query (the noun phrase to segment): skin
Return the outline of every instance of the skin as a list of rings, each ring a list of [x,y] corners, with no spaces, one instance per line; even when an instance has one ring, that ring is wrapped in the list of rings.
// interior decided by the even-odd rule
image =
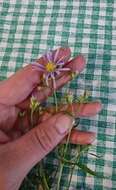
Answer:
[[[20,129],[19,124],[19,120],[18,115],[19,111],[29,109],[30,97],[33,92],[41,103],[45,99],[53,92],[51,83],[49,88],[41,87],[41,79],[42,73],[32,69],[31,65],[29,65],[24,68],[20,70],[15,74],[8,79],[0,83],[0,173],[1,171],[0,180],[0,189],[5,190],[18,190],[24,178],[33,166],[43,158],[58,144],[65,138],[68,133],[69,128],[73,125],[73,118],[66,113],[66,111],[70,111],[71,107],[66,105],[64,106],[61,105],[60,112],[55,114],[51,110],[53,109],[49,107],[49,112],[46,112],[42,115],[41,120],[37,121],[35,128],[30,130],[30,124],[28,120],[28,115],[25,115],[22,120],[24,128]],[[75,57],[73,60],[69,61],[68,60],[70,56],[70,48],[60,48],[59,57],[63,56],[67,67],[71,67],[71,71],[76,71],[81,72],[85,66],[85,59],[81,56]],[[82,105],[80,110],[78,113],[79,104],[74,104],[74,112],[76,117],[87,117],[95,115],[101,110],[101,104],[98,102],[93,102],[91,103]],[[71,143],[87,144],[91,144],[95,138],[95,134],[91,132],[86,132],[78,131],[74,129],[72,132],[70,140]],[[57,89],[61,87],[68,82],[71,78],[70,73],[63,73],[57,77],[56,84]],[[45,60],[41,57],[38,61],[40,63],[45,64]]]

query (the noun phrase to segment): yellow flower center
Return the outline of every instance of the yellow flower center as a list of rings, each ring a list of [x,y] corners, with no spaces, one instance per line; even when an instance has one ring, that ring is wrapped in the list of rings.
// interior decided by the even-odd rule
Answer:
[[[56,65],[52,62],[48,62],[45,67],[46,67],[46,71],[49,72],[54,72],[56,67]]]

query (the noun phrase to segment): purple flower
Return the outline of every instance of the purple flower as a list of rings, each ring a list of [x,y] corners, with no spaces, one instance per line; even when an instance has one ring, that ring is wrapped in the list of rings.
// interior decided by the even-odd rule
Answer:
[[[34,66],[32,67],[38,70],[43,72],[43,76],[45,79],[47,85],[48,87],[48,80],[51,79],[52,79],[53,83],[54,90],[56,87],[55,77],[61,73],[61,72],[68,71],[71,69],[69,68],[65,68],[64,65],[65,65],[64,56],[63,56],[59,58],[58,59],[59,51],[61,49],[57,49],[55,53],[55,55],[53,51],[49,51],[46,55],[43,56],[45,60],[45,64],[41,64],[37,62],[34,62],[32,65]]]

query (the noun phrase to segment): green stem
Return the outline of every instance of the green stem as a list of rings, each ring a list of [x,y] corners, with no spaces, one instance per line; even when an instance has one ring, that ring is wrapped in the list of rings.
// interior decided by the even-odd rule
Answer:
[[[56,92],[54,89],[54,97],[55,107],[56,113],[58,110],[58,105]]]
[[[57,184],[56,190],[60,190],[60,183],[62,175],[64,164],[63,165],[62,160],[60,160],[59,166],[60,164],[59,168],[59,172]],[[60,149],[61,151],[61,155],[65,154],[64,153],[64,147],[62,144]],[[63,146],[63,148],[61,147]]]
[[[88,150],[88,146],[90,145],[86,146],[81,150],[79,145],[77,148],[76,154],[73,161],[74,162],[70,161],[68,162],[73,165],[71,169],[70,177],[67,190],[69,189],[72,178],[73,173],[77,163],[79,162],[80,158],[80,157],[83,153],[84,152]]]
[[[58,164],[54,173],[53,179],[57,179],[56,178],[59,168],[58,166],[60,165],[60,160],[58,160]],[[58,151],[58,147],[56,147],[57,152]],[[51,185],[51,187],[52,187],[52,186]]]
[[[75,168],[75,165],[73,165],[71,169],[70,177],[67,189],[68,190],[70,187],[71,182],[73,173]],[[75,162],[77,159],[77,163],[79,161],[80,157],[79,150],[78,150],[75,156]],[[73,105],[71,104],[72,113],[73,117],[75,116],[74,111]],[[78,114],[79,113],[81,105],[80,103],[78,110]],[[71,130],[69,134],[71,135]],[[69,138],[70,140],[70,137]],[[79,154],[79,155],[78,156],[78,154]]]
[[[60,190],[60,183],[61,179],[64,166],[64,163],[61,162],[60,165],[60,169],[59,173],[57,186],[57,190]],[[69,143],[71,133],[72,127],[69,129],[69,131],[66,143],[65,147],[63,151],[63,157],[65,158],[67,151]]]
[[[72,128],[74,126],[71,126],[69,130],[68,136],[67,139],[66,144],[63,151],[63,157],[65,158],[67,151],[68,147],[71,134]],[[61,161],[59,174],[57,186],[57,190],[60,190],[60,183],[61,179],[64,166],[64,162],[63,164]],[[73,106],[71,103],[72,114],[74,117],[74,111]]]
[[[58,176],[57,189],[55,190],[60,190],[60,184],[63,170],[64,165],[61,161],[60,165],[59,176]]]
[[[43,172],[43,181],[45,189],[46,190],[50,190],[50,189],[47,182],[45,174]]]
[[[72,178],[73,173],[75,168],[75,166],[74,164],[71,170],[70,177],[67,189],[68,190],[70,186]],[[75,162],[77,160],[78,162],[80,158],[79,149],[76,153],[75,158]],[[71,104],[72,113],[73,117],[75,117],[73,105]],[[80,103],[78,110],[77,114],[78,113],[79,113],[81,105]],[[69,143],[70,137],[69,135],[68,143]],[[71,135],[71,130],[69,134]]]
[[[59,173],[57,186],[57,190],[60,190],[60,183],[61,179],[64,166],[64,163],[61,162],[60,165],[60,169]],[[63,157],[65,157],[67,150],[70,137],[70,131],[69,133],[66,144],[65,148],[63,152],[64,152]],[[71,129],[70,130],[71,132]]]
[[[42,162],[39,163],[40,168],[39,166],[39,171],[42,183],[43,190],[50,190],[50,189],[47,182],[45,172],[44,171]]]
[[[73,173],[76,165],[74,164],[71,169],[71,171],[68,185],[67,190],[69,190],[72,178]],[[78,162],[80,158],[80,147],[76,154],[75,158],[75,162]]]
[[[72,179],[72,176],[76,165],[73,165],[73,167],[71,169],[70,177],[68,185],[67,190],[69,190]],[[78,160],[79,162],[79,159]]]

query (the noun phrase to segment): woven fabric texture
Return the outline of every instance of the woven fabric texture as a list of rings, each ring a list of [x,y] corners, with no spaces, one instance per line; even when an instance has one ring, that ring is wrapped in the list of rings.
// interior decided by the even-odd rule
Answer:
[[[83,190],[116,190],[116,1],[114,0],[50,0],[48,1],[44,0],[38,1],[40,0],[1,0],[0,3],[0,80],[4,80],[14,73],[24,65],[31,62],[42,55],[49,49],[55,49],[61,46],[69,46],[71,49],[73,57],[80,53],[84,55],[87,63],[86,67],[79,77],[72,81],[57,93],[63,94],[67,88],[71,89],[75,96],[82,94],[85,89],[91,91],[91,97],[93,100],[98,99],[103,103],[103,109],[97,116],[81,119],[79,129],[94,131],[97,135],[95,145],[89,151],[102,156],[99,160],[88,154],[82,159],[87,165],[87,166],[109,178],[100,178],[89,176],[76,168],[74,172],[71,185],[70,190],[76,189]],[[61,189],[65,190],[69,173],[68,167],[64,169]],[[50,168],[55,164],[54,153],[51,153],[46,160]],[[34,190],[34,185],[30,189]],[[52,101],[52,97],[51,99],[48,101]]]

